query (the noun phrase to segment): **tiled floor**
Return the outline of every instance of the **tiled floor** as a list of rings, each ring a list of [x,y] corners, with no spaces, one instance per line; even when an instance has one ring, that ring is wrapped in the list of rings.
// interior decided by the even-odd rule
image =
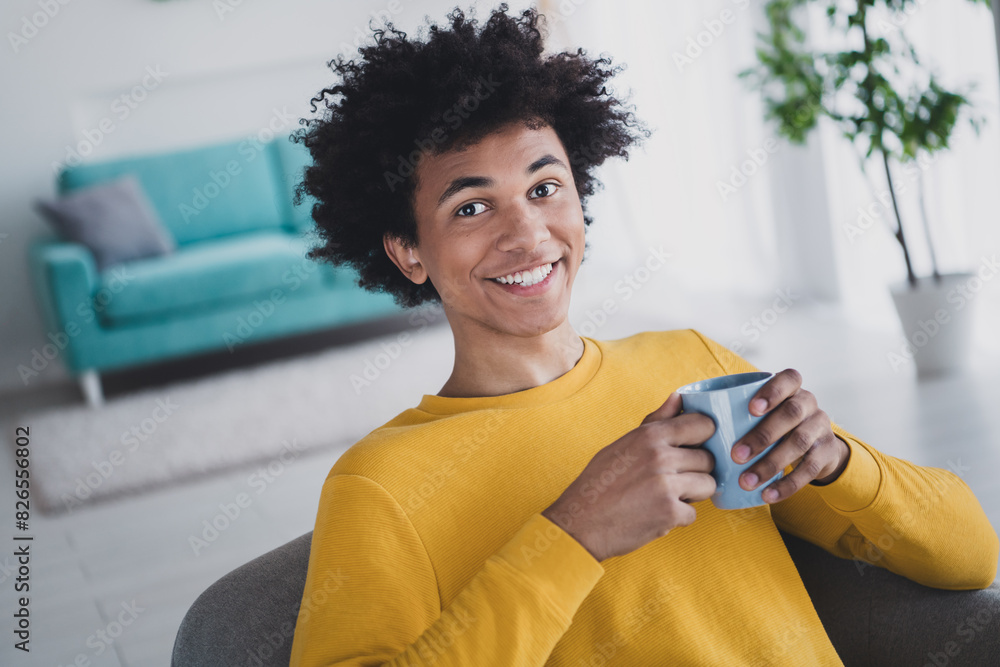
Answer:
[[[220,508],[246,490],[253,467],[52,517],[35,513],[32,518],[32,652],[29,660],[12,650],[8,639],[0,647],[0,665],[69,665],[82,656],[96,666],[154,667],[167,664],[177,627],[190,604],[208,585],[237,566],[312,529],[321,481],[342,451],[334,450],[297,458],[217,538],[196,555],[189,541]],[[805,387],[817,395],[820,406],[841,426],[880,450],[924,465],[957,469],[978,496],[994,526],[1000,526],[1000,487],[995,481],[1000,465],[1000,404],[1000,350],[976,349],[970,371],[953,377],[916,382],[911,367],[895,373],[885,361],[886,351],[897,347],[897,336],[851,330],[832,307],[802,304],[786,313],[744,357],[762,369],[775,370],[793,366],[802,373]],[[638,298],[593,336],[611,340],[639,330],[695,327],[724,344],[736,338],[739,324],[764,306],[752,303],[727,303],[694,310],[673,309],[669,319],[649,309],[651,302]],[[0,556],[0,579],[5,611],[13,607],[10,581],[12,556]],[[108,645],[98,632],[116,634],[118,617],[131,618],[125,608],[134,608],[135,619]],[[0,476],[13,478],[10,456],[0,457]],[[72,390],[61,397],[55,392],[40,401],[74,400]]]

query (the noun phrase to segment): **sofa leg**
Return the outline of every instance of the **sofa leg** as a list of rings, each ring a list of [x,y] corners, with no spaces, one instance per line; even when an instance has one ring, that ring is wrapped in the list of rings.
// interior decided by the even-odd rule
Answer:
[[[78,379],[80,387],[88,405],[93,408],[101,407],[104,403],[104,400],[100,377],[96,370],[88,370],[81,374]]]

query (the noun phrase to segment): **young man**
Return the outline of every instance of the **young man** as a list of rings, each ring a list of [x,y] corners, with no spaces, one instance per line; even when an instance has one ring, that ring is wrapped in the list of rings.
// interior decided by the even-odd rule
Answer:
[[[304,139],[315,159],[301,189],[317,198],[313,213],[325,242],[312,256],[356,267],[364,287],[389,291],[405,306],[440,301],[455,337],[454,371],[440,391],[371,432],[337,460],[322,489],[291,665],[594,665],[713,664],[841,665],[776,528],[806,539],[843,558],[871,558],[871,545],[890,534],[893,543],[874,563],[929,586],[956,590],[988,587],[997,574],[998,538],[969,488],[955,474],[886,456],[829,421],[794,369],[783,370],[759,391],[753,415],[767,415],[733,452],[737,462],[753,457],[770,443],[783,440],[741,478],[747,490],[785,470],[764,507],[720,512],[708,500],[715,490],[712,455],[698,446],[714,433],[711,418],[683,413],[676,387],[708,377],[758,369],[695,330],[648,332],[609,342],[579,336],[567,320],[572,287],[583,260],[587,224],[584,203],[595,187],[591,169],[638,140],[629,130],[642,127],[603,87],[614,72],[578,53],[544,57],[536,12],[510,19],[503,4],[479,31],[456,9],[449,32],[434,27],[428,42],[412,42],[396,31],[362,51],[363,61],[336,64],[345,82],[321,93],[344,96]]]

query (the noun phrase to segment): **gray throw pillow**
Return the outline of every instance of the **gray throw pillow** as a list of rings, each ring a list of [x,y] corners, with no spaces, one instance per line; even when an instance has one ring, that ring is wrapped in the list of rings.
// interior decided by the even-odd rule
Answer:
[[[80,243],[88,247],[94,255],[98,270],[102,272],[110,266],[131,260],[171,253],[176,249],[176,241],[165,227],[146,195],[138,179],[132,174],[127,174],[115,180],[76,190],[54,200],[35,199],[36,207],[63,239]]]

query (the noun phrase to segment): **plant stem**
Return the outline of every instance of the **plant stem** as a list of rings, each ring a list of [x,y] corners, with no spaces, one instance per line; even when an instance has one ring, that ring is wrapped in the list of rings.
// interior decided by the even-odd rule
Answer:
[[[938,271],[932,238],[925,208],[924,195],[924,188],[923,167],[918,172],[918,192],[920,211],[926,237],[932,265],[933,276],[936,285],[940,286],[941,282],[941,277]]]
[[[904,235],[902,221],[892,180],[888,159],[888,154],[883,141],[883,135],[886,130],[884,126],[880,125],[877,131],[877,136],[872,138],[877,140],[878,149],[882,156],[883,163],[897,223],[897,228],[894,234],[902,247],[907,270],[907,276],[911,289],[917,289],[917,279],[913,271]],[[874,80],[873,45],[868,34],[866,23],[867,19],[865,2],[858,0],[857,7],[858,24],[862,32],[866,69],[865,79],[859,84],[866,92],[868,100],[872,100],[876,91]]]
[[[864,160],[868,159],[861,155],[859,150],[853,145],[859,160],[859,169],[863,175],[866,183],[870,190],[873,202],[877,201],[885,208],[886,206],[882,200],[881,194],[877,193],[876,186],[871,177],[871,174],[867,168]],[[896,233],[895,228],[888,219],[880,214],[876,216],[885,226],[894,237]]]
[[[878,150],[882,155],[888,185],[898,226],[895,235],[896,238],[902,246],[907,270],[907,278],[912,289],[916,289],[917,283],[917,279],[913,271],[904,235],[901,218],[898,207],[896,195],[891,176],[887,153],[883,147]]]

